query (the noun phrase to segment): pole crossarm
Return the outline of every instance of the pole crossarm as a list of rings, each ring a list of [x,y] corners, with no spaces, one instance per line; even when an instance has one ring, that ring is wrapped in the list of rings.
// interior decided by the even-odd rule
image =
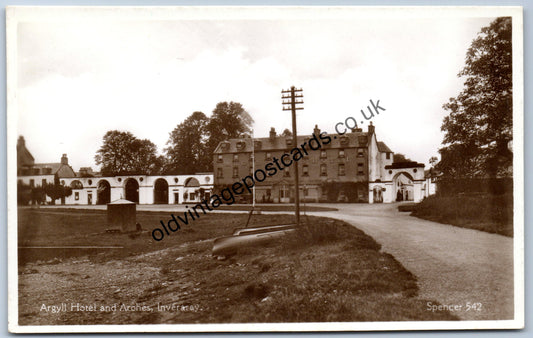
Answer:
[[[303,100],[296,100],[299,98],[303,98],[302,89],[297,89],[293,86],[288,90],[281,90],[282,96],[281,95],[283,107],[282,108],[283,111],[292,111],[292,116],[293,144],[296,146],[297,142],[296,110],[303,110],[303,107],[297,107],[298,104],[304,104]],[[298,164],[297,161],[294,165],[295,190],[295,209],[296,223],[298,227],[300,224],[300,212],[299,185],[299,181]]]

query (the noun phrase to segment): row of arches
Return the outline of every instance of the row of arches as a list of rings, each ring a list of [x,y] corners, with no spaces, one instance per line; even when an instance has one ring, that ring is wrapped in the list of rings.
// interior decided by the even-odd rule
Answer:
[[[168,204],[169,200],[169,184],[165,179],[159,178],[154,183],[154,187],[153,191],[154,197],[154,204]],[[127,178],[124,184],[124,198],[135,203],[139,203],[139,184],[135,178]],[[97,189],[97,204],[106,204],[111,202],[111,185],[107,180],[103,179],[98,182]],[[185,182],[185,187],[201,187],[199,182],[195,177],[190,177]],[[74,181],[71,183],[78,182],[80,181]]]

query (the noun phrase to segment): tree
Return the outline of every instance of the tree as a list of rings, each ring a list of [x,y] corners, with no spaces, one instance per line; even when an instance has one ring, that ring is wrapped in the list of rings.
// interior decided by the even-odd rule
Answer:
[[[70,187],[62,185],[57,182],[53,183],[49,183],[44,186],[44,192],[50,197],[52,201],[53,202],[50,203],[55,204],[55,200],[60,199],[64,199],[64,198],[69,196],[72,194],[72,190]]]
[[[170,133],[170,137],[168,143],[169,147],[165,149],[168,161],[166,166],[165,171],[171,174],[193,174],[196,172],[208,171],[212,165],[212,155],[207,155],[207,132],[206,128],[209,120],[205,114],[197,111],[191,114],[185,121],[180,124]]]
[[[429,160],[429,162],[432,168],[435,167],[438,162],[438,158],[436,156],[432,156]]]
[[[210,157],[209,170],[212,170],[212,158],[214,151],[220,142],[233,138],[250,137],[252,122],[253,124],[253,119],[240,103],[232,102],[219,102],[213,112],[206,127],[208,136],[207,147],[207,153]]]
[[[103,145],[97,152],[95,160],[98,165],[102,165],[101,171],[104,176],[124,175],[145,174],[153,174],[158,172],[161,168],[160,159],[157,155],[157,148],[152,142],[146,139],[139,139],[129,132],[125,132],[115,130],[106,132],[103,138]]]
[[[412,162],[412,160],[408,158],[403,154],[399,153],[395,153],[393,156],[393,163],[399,163]]]
[[[482,28],[476,39],[472,43],[466,54],[465,68],[457,75],[465,78],[463,91],[455,98],[450,98],[449,102],[443,105],[444,110],[451,112],[444,119],[441,129],[445,134],[443,141],[444,147],[440,149],[441,159],[438,168],[445,176],[464,177],[472,177],[483,176],[495,177],[500,174],[506,173],[512,164],[512,153],[507,147],[512,138],[512,23],[510,17],[500,17],[495,20],[487,27]]]

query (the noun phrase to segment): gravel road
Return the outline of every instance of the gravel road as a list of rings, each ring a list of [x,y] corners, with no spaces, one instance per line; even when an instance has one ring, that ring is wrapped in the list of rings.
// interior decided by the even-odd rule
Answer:
[[[313,215],[337,218],[349,222],[372,237],[382,245],[382,250],[391,254],[418,278],[421,298],[434,299],[445,305],[458,305],[453,313],[463,320],[491,320],[514,319],[513,266],[513,239],[504,236],[427,221],[410,216],[408,212],[397,212],[397,204],[381,205],[359,205],[337,204],[339,212],[309,213]]]

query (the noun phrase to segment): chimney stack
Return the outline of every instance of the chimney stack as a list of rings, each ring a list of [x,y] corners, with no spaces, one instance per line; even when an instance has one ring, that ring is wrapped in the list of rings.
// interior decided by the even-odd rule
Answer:
[[[63,154],[61,158],[61,164],[66,165],[68,165],[68,161],[67,154]]]
[[[375,132],[375,128],[372,123],[371,121],[368,127],[368,134],[370,135],[374,133]]]
[[[269,137],[271,141],[274,141],[276,137],[276,132],[274,127],[271,127],[270,134],[269,132]]]
[[[23,136],[19,136],[17,144],[18,147],[24,147],[25,145],[25,140]]]
[[[315,125],[315,128],[313,130],[313,134],[314,134],[318,136],[320,135],[321,131],[318,127],[318,125]]]

